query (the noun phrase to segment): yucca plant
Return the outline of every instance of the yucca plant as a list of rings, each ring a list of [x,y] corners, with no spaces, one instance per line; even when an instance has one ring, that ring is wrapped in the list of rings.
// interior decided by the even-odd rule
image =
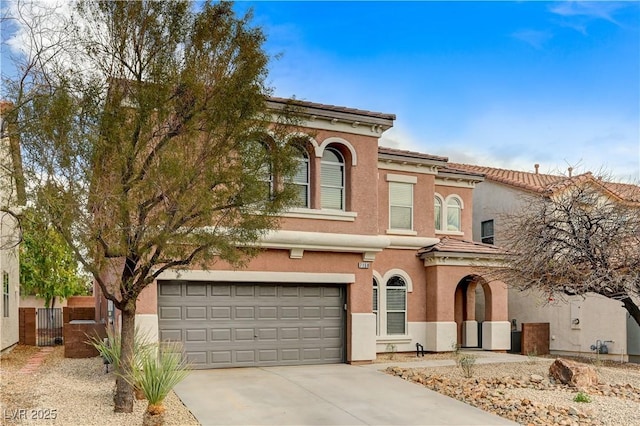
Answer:
[[[121,339],[119,331],[112,327],[107,327],[106,330],[107,337],[104,339],[97,335],[91,336],[87,336],[90,338],[86,342],[95,348],[103,359],[106,365],[112,365],[115,372],[120,372],[121,352]],[[134,356],[133,365],[140,367],[140,360],[143,355],[155,349],[148,334],[136,327],[134,337]],[[134,384],[134,394],[137,399],[145,399],[144,395],[140,390],[138,386]]]
[[[121,357],[121,339],[119,331],[112,326],[106,328],[106,340],[97,335],[91,336],[87,335],[88,339],[86,343],[93,346],[104,360],[113,366],[116,371],[119,370]],[[147,332],[143,332],[136,326],[134,337],[134,356],[136,357],[155,348]]]
[[[189,374],[189,367],[186,361],[180,344],[173,342],[164,342],[157,345],[157,350],[143,351],[137,362],[138,368],[134,368],[130,375],[123,377],[133,386],[138,388],[149,402],[144,415],[143,424],[147,426],[163,425],[165,408],[162,402],[173,388]]]

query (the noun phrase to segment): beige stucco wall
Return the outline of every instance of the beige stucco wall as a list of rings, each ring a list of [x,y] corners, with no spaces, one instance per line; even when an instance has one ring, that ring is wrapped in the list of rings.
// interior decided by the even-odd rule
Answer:
[[[594,353],[589,347],[598,340],[612,340],[616,343],[608,344],[610,352],[616,354],[626,354],[628,350],[627,337],[627,314],[621,303],[596,295],[590,296],[583,300],[579,297],[575,298],[567,298],[566,302],[558,300],[549,305],[545,305],[546,299],[542,294],[532,293],[523,293],[512,289],[509,294],[508,316],[519,324],[518,329],[523,322],[549,322],[551,331],[550,349],[557,352]],[[520,207],[523,192],[501,184],[489,181],[485,181],[477,185],[474,192],[473,235],[475,241],[480,241],[481,236],[480,223],[485,220],[494,219],[495,245],[500,245],[501,234],[504,224],[500,216],[502,212],[514,212]],[[572,328],[570,323],[571,301],[575,306],[579,305],[582,316],[580,327]],[[628,328],[640,330],[637,324],[630,324]]]
[[[599,341],[613,341],[607,343],[609,353],[618,355],[617,359],[627,354],[627,324],[626,311],[621,307],[621,303],[595,294],[590,295],[585,298],[573,296],[560,300],[549,301],[542,293],[534,292],[519,292],[511,291],[509,301],[509,310],[511,319],[516,319],[520,331],[522,323],[533,322],[550,322],[550,350],[557,352],[562,352],[582,354],[596,354],[589,347]],[[576,318],[580,324],[572,323]]]
[[[4,317],[5,305],[3,294],[0,294],[0,350],[3,350],[17,343],[19,330],[18,325],[19,287],[19,254],[17,246],[12,248],[0,248],[0,291],[4,290],[2,281],[4,273],[8,274],[9,283],[8,304],[8,316]],[[1,138],[0,143],[0,179],[0,205],[4,208],[11,208],[15,206],[15,195],[12,190],[13,182],[10,176],[3,171],[11,169],[7,138]],[[7,241],[6,236],[15,234],[15,220],[5,213],[0,213],[0,241]]]

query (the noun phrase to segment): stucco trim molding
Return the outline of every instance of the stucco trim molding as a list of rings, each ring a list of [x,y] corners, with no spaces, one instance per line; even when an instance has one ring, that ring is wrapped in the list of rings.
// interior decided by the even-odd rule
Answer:
[[[293,208],[288,211],[280,215],[283,217],[298,218],[320,220],[341,221],[354,222],[357,216],[357,212],[349,212],[338,210],[319,209],[301,208]]]
[[[383,236],[328,233],[280,230],[270,232],[263,238],[259,244],[261,247],[275,249],[297,250],[300,254],[300,250],[309,251],[322,251],[362,253],[370,262],[374,258],[376,253],[380,252],[390,245],[390,239]]]
[[[163,272],[158,276],[157,280],[176,280],[199,281],[226,282],[246,282],[289,283],[350,284],[355,282],[355,274],[341,273],[323,273],[289,272],[249,271],[217,270],[168,270]]]
[[[444,253],[440,254],[433,254],[424,258],[424,267],[441,266],[462,266],[485,267],[505,267],[504,262],[499,259],[493,258],[486,258],[480,257],[476,254],[466,253],[462,253],[458,254],[454,253]]]

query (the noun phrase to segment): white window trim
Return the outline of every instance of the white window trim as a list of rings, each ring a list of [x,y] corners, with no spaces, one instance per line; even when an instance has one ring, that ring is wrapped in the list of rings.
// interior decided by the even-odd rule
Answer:
[[[338,137],[329,137],[322,142],[320,146],[316,146],[315,149],[316,157],[321,158],[323,157],[324,151],[330,144],[339,144],[344,146],[350,151],[351,155],[351,166],[357,166],[357,158],[356,151],[352,144],[346,140],[342,138]],[[344,154],[343,157],[344,160]],[[345,163],[346,166],[346,160]]]
[[[341,190],[341,201],[342,209],[334,209],[322,208],[328,210],[333,210],[346,211],[346,192],[347,190],[346,185],[347,181],[346,176],[346,160],[343,154],[337,148],[333,148],[333,151],[342,159],[342,163],[337,163],[321,160],[321,168],[326,164],[340,164],[342,168],[342,184],[340,188]],[[320,206],[322,207],[323,200],[322,199],[322,187],[333,188],[339,188],[334,186],[329,186],[323,185],[322,178],[322,171],[321,169],[320,180],[320,194],[321,192]],[[330,147],[326,149],[332,149]]]
[[[455,194],[451,194],[445,198],[445,204],[445,220],[442,225],[447,227],[446,232],[461,232],[462,228],[462,210],[464,209],[464,205],[463,201],[459,195]],[[459,211],[459,230],[448,230],[448,221],[449,201],[456,200],[460,204]]]
[[[441,208],[440,225],[445,229],[435,229],[435,233],[439,235],[462,236],[465,234],[462,230],[463,225],[462,220],[462,210],[464,210],[464,201],[459,195],[455,194],[451,194],[446,197],[444,197],[438,193],[434,193],[434,211],[435,209],[435,198],[439,199],[441,203]],[[447,230],[448,216],[448,203],[450,199],[455,199],[459,201],[460,205],[460,230],[453,231]],[[435,227],[435,217],[434,219],[434,229]]]
[[[306,182],[299,182],[293,181],[292,183],[296,186],[301,186],[306,188],[306,197],[304,205],[298,207],[305,208],[309,208],[310,204],[311,178],[311,158],[308,152],[301,146],[300,153],[304,156],[298,159],[299,164],[306,164]]]
[[[401,175],[397,174],[387,173],[386,177],[386,181],[388,182],[409,183],[413,184],[417,184],[417,177],[415,176],[405,175]]]
[[[354,222],[357,216],[357,212],[352,212],[340,210],[328,209],[315,209],[299,207],[290,208],[287,212],[281,214],[282,217],[325,220]]]
[[[418,235],[414,230],[414,219],[415,195],[414,197],[415,189],[415,185],[418,179],[413,176],[395,175],[387,174],[388,190],[388,213],[389,229],[387,229],[387,234],[410,235]],[[391,183],[410,184],[412,185],[411,190],[411,203],[410,207],[411,211],[410,224],[410,228],[392,228],[391,224],[392,218],[391,209],[392,211],[391,196]],[[390,181],[390,177],[399,178],[398,180],[394,179]],[[412,179],[408,179],[404,180],[404,178],[414,178]],[[401,207],[408,207],[406,206],[398,206]]]
[[[400,269],[391,269],[383,276],[374,270],[372,275],[378,280],[378,313],[377,317],[379,334],[376,337],[376,343],[383,343],[388,342],[391,343],[401,343],[411,339],[408,328],[409,300],[408,296],[413,290],[412,280],[406,272]],[[405,281],[406,287],[406,292],[407,296],[405,302],[405,334],[391,335],[387,335],[387,311],[386,306],[387,298],[386,293],[387,287],[386,282],[393,276],[399,276]]]

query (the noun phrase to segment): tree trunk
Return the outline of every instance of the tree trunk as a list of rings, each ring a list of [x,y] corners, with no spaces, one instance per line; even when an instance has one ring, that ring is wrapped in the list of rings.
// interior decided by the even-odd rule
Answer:
[[[121,319],[122,323],[121,330],[121,354],[120,369],[119,373],[123,375],[128,375],[131,369],[134,352],[135,324],[135,303],[132,309],[127,304],[127,308],[121,311],[122,314]],[[131,413],[133,410],[133,386],[121,377],[119,375],[116,380],[116,392],[114,398],[115,405],[114,410],[116,412]]]
[[[636,303],[629,297],[625,297],[627,298],[622,299],[625,308],[636,322],[640,327],[640,309]]]

